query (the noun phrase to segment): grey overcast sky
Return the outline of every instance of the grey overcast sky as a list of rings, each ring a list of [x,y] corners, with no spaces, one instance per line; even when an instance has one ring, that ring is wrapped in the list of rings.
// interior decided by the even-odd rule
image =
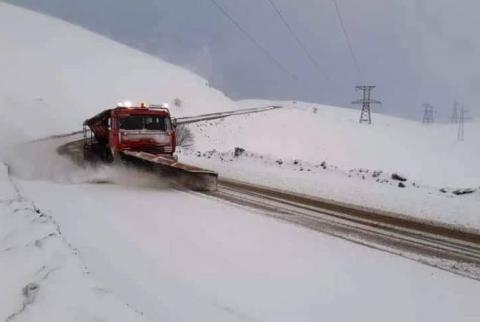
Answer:
[[[320,66],[316,69],[292,37],[267,0],[215,0],[253,37],[275,57],[289,72],[283,72],[259,50],[208,0],[9,0],[10,3],[66,20],[189,69],[208,79],[210,83],[234,99],[249,98],[292,99],[347,106],[360,95],[354,91],[354,86],[362,82],[377,86],[373,96],[385,103],[377,108],[380,112],[415,119],[422,117],[421,104],[427,102],[436,106],[438,119],[448,120],[454,98],[464,103],[472,115],[480,115],[480,38],[477,33],[480,28],[480,0],[337,0],[356,57],[364,79],[358,76],[332,0],[272,0]]]

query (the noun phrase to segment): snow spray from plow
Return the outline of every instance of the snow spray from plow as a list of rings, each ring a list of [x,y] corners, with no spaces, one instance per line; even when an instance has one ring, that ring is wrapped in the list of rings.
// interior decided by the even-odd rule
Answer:
[[[123,151],[120,156],[121,162],[117,162],[122,166],[115,169],[122,171],[125,170],[125,173],[129,173],[128,168],[131,165],[140,170],[147,170],[147,172],[132,172],[139,174],[143,173],[155,180],[153,175],[159,174],[158,180],[162,180],[168,186],[172,185],[182,187],[196,191],[211,192],[217,190],[217,181],[218,175],[216,172],[200,168],[180,162],[169,156],[155,154],[146,152],[132,151]],[[83,140],[79,139],[60,145],[57,149],[57,153],[70,159],[75,163],[83,167],[90,164],[94,166],[102,161],[100,156],[83,149]],[[112,182],[110,179],[101,179],[100,183],[104,183]]]

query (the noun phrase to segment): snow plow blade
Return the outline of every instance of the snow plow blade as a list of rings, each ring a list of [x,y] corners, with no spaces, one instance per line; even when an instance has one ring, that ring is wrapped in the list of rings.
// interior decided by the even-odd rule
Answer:
[[[165,175],[174,177],[176,181],[186,188],[196,191],[217,191],[217,184],[218,174],[215,172],[190,165],[179,162],[170,156],[154,154],[153,153],[132,151],[123,151],[122,154],[128,160],[135,162],[140,162],[159,170]]]

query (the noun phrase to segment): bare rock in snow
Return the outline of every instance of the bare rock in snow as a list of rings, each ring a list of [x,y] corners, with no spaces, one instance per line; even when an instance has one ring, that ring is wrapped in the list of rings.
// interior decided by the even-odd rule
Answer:
[[[245,149],[239,147],[235,147],[234,152],[234,156],[237,157],[241,156],[245,151]]]
[[[373,171],[372,176],[374,178],[378,178],[382,173],[382,171],[380,170],[376,171]]]
[[[452,192],[453,194],[458,195],[470,194],[476,191],[474,190],[476,189],[470,188],[467,188],[463,189],[457,189]]]
[[[24,304],[27,305],[33,303],[34,300],[36,295],[37,294],[39,289],[39,285],[35,283],[29,283],[22,289],[22,293],[24,297]]]
[[[407,178],[406,177],[401,175],[397,173],[393,173],[391,176],[391,179],[403,182],[407,181]]]

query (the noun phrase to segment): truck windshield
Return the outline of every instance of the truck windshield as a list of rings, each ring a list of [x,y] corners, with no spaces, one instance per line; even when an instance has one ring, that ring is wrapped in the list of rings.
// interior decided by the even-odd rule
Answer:
[[[129,130],[142,130],[140,129],[153,130],[165,131],[170,129],[170,123],[168,118],[164,116],[150,115],[131,115],[129,116],[120,118],[119,125],[120,129]]]

